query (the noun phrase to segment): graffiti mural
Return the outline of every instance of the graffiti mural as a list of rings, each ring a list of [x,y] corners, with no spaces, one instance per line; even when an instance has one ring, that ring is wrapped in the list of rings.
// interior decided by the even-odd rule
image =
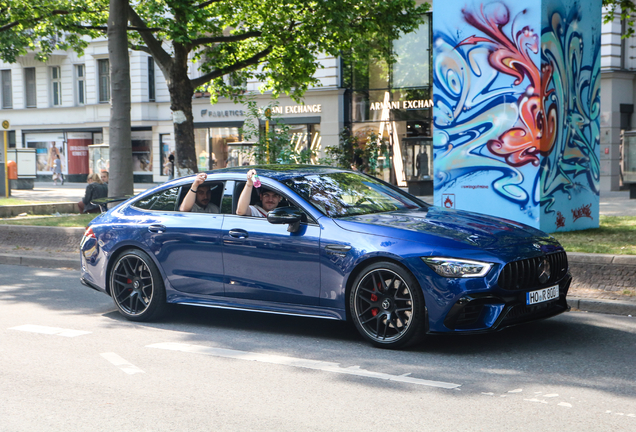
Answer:
[[[549,231],[587,228],[598,225],[600,76],[600,0],[586,3],[585,10],[576,2],[498,2],[468,4],[454,0],[449,0],[441,11],[436,9],[434,15],[434,133],[435,203],[442,206],[441,197],[453,193],[456,208],[482,212],[513,219]],[[563,220],[563,215],[588,203],[591,219]],[[598,3],[596,10],[587,3]]]

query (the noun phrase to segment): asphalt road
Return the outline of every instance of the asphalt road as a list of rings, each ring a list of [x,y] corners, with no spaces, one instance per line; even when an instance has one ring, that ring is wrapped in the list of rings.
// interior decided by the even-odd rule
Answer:
[[[170,320],[149,324],[127,322],[117,313],[109,297],[80,285],[77,272],[0,265],[0,432],[9,431],[328,431],[402,431],[632,431],[636,430],[636,318],[575,312],[491,335],[429,337],[425,344],[404,352],[375,349],[361,340],[348,324],[321,320],[183,307],[177,308]]]

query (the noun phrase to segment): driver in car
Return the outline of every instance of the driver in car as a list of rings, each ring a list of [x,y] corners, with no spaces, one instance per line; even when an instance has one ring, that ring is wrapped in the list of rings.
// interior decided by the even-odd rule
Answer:
[[[249,205],[251,199],[253,184],[252,177],[257,173],[253,168],[247,172],[247,182],[239,198],[236,211],[237,215],[249,215],[255,217],[267,217],[267,213],[275,209],[283,198],[277,193],[263,187],[258,188],[260,199],[260,205]]]
[[[201,185],[207,178],[207,173],[198,173],[193,183],[180,206],[179,210],[183,212],[215,213],[220,213],[219,207],[210,202],[211,198],[211,190],[210,185]]]

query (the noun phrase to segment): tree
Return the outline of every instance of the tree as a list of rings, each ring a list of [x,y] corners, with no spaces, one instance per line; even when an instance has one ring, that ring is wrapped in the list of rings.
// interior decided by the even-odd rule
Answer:
[[[110,161],[109,196],[114,197],[124,195],[132,195],[134,191],[131,132],[131,95],[130,72],[127,31],[129,0],[110,0],[108,26],[107,32],[110,70],[111,96],[111,113],[109,123],[109,141]]]
[[[177,155],[177,169],[180,174],[197,171],[192,110],[192,97],[195,89],[204,87],[212,93],[213,100],[221,96],[238,97],[248,79],[256,79],[265,83],[262,90],[271,90],[274,94],[287,93],[298,101],[309,86],[319,82],[313,75],[320,65],[316,57],[322,53],[338,56],[342,50],[348,50],[369,40],[388,41],[397,38],[401,32],[408,32],[418,27],[424,12],[428,10],[429,4],[416,7],[413,0],[272,0],[268,1],[244,0],[240,1],[220,0],[163,0],[147,1],[143,0],[130,7],[130,24],[136,31],[131,34],[131,47],[151,54],[166,78],[171,99]],[[191,79],[188,75],[188,63],[193,59],[199,62],[202,75]]]

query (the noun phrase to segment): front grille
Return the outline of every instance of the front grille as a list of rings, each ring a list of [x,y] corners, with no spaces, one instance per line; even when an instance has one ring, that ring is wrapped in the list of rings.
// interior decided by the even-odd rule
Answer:
[[[565,252],[559,252],[551,254],[507,263],[499,276],[498,283],[501,288],[508,290],[529,290],[542,286],[553,285],[567,274],[568,268],[567,256]],[[544,258],[550,263],[551,274],[549,280],[542,284],[538,280],[539,275],[538,266]]]

